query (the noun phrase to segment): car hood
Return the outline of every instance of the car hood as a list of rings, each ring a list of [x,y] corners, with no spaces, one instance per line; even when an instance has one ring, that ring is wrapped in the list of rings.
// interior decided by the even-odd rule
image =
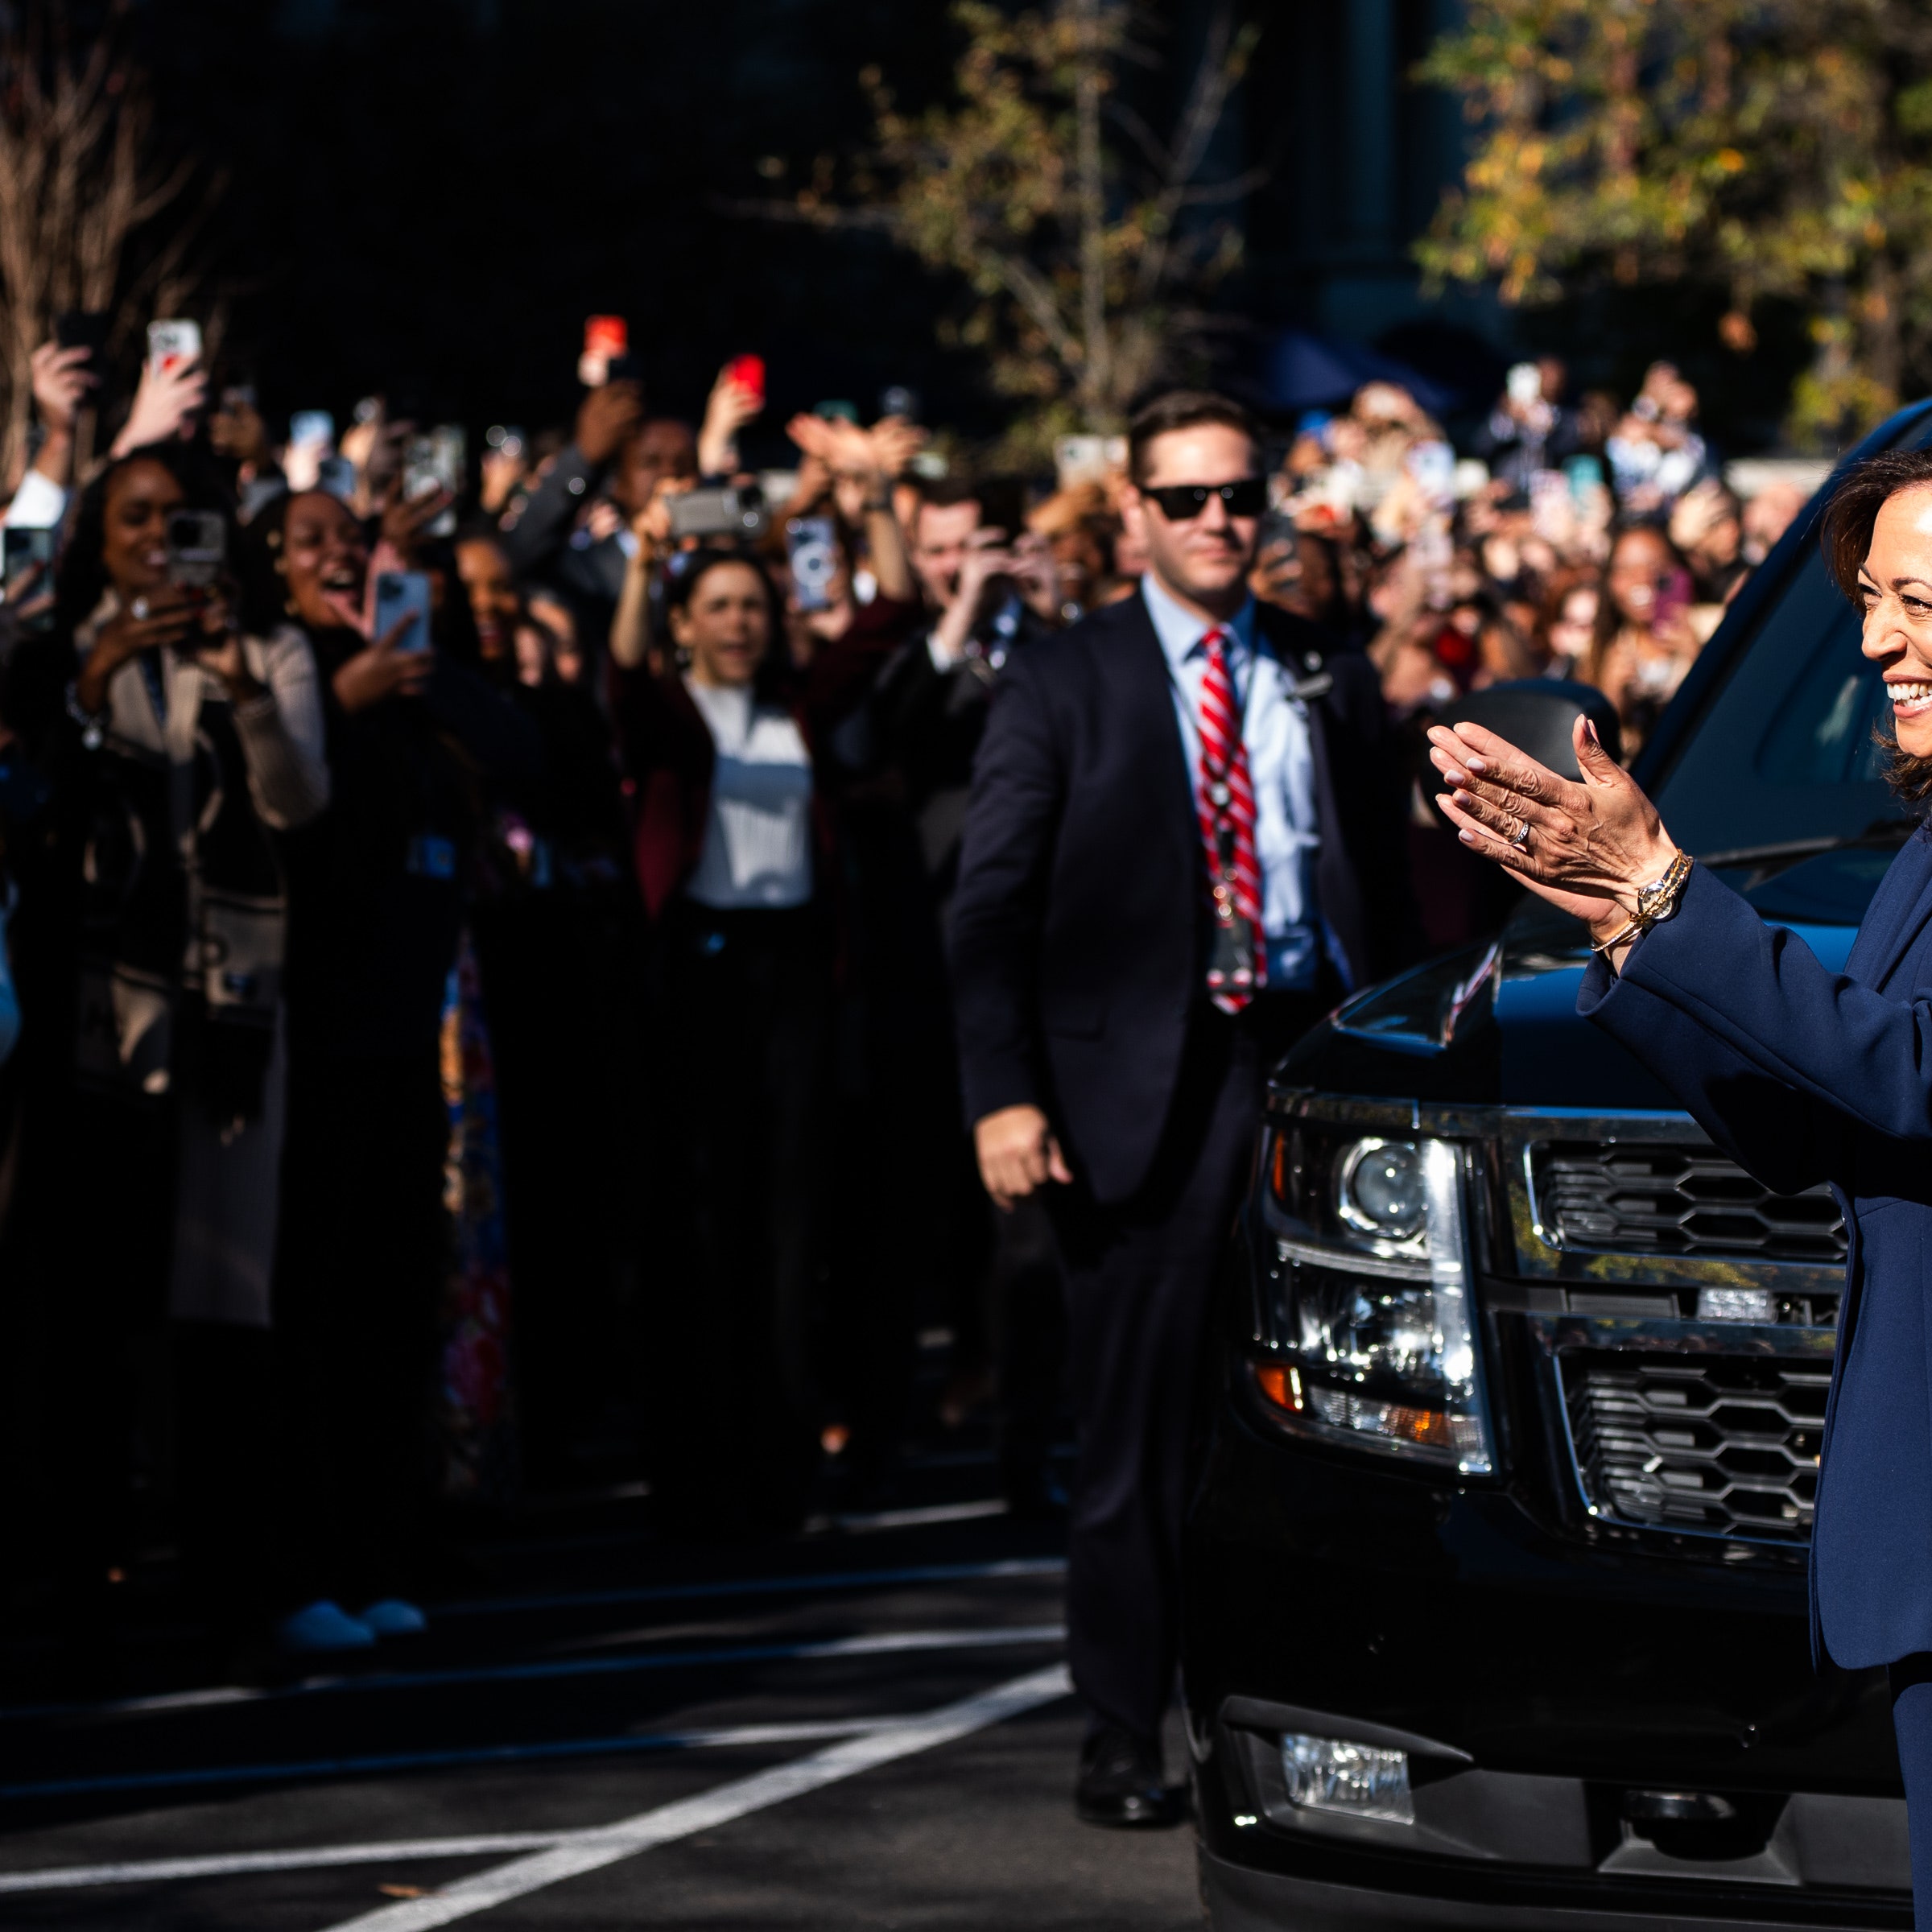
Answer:
[[[1434,1101],[1605,1108],[1676,1109],[1680,1104],[1651,1073],[1605,1032],[1578,1015],[1575,1003],[1590,956],[1575,923],[1555,920],[1537,909],[1494,940],[1449,953],[1352,997],[1302,1040],[1276,1071],[1277,1084],[1335,1092]],[[1842,969],[1856,927],[1786,923],[1831,971]]]

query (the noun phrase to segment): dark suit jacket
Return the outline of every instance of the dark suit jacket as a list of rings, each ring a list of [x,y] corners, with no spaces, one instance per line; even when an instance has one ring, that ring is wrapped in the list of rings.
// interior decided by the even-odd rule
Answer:
[[[1190,1021],[1204,997],[1208,910],[1205,858],[1166,662],[1142,598],[1137,593],[1016,654],[1002,671],[976,765],[952,915],[950,947],[967,1118],[1025,1102],[1046,1109],[1075,1165],[1102,1202],[1125,1199],[1147,1174],[1177,1083]],[[1322,660],[1328,640],[1304,621],[1262,605],[1257,638],[1321,693],[1309,702],[1320,848],[1314,873],[1318,904],[1339,938],[1356,985],[1380,977],[1411,956],[1417,937],[1403,844],[1403,785],[1394,766],[1377,675],[1364,658],[1344,652]]]
[[[1678,914],[1633,947],[1619,980],[1597,961],[1583,980],[1579,1009],[1643,1059],[1715,1140],[1764,1183],[1786,1193],[1828,1181],[1852,1231],[1827,1415],[1811,1563],[1813,1637],[1841,1666],[1862,1669],[1932,1649],[1932,835],[1923,827],[1901,852],[1872,901],[1843,975],[1830,973],[1791,933],[1762,923],[1750,906],[1701,867],[1693,871]]]

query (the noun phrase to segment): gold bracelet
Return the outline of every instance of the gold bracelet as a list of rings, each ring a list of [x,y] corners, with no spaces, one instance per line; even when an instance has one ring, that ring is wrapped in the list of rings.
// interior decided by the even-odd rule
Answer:
[[[1679,849],[1660,879],[1638,890],[1638,910],[1621,930],[1604,942],[1591,944],[1591,952],[1604,954],[1631,939],[1640,937],[1674,913],[1693,864],[1690,857]]]

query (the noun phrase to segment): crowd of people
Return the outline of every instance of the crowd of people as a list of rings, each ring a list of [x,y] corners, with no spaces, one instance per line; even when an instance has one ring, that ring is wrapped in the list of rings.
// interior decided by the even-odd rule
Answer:
[[[909,415],[828,405],[786,423],[791,461],[754,474],[739,448],[765,411],[762,364],[728,364],[696,424],[651,413],[634,378],[599,367],[567,430],[491,430],[474,468],[436,469],[436,439],[388,398],[368,398],[342,436],[312,412],[278,440],[245,388],[216,389],[195,361],[153,360],[105,456],[92,460],[96,371],[89,350],[47,346],[32,365],[39,445],[7,510],[0,673],[0,1308],[27,1549],[55,1586],[62,1631],[86,1644],[105,1633],[161,1459],[185,1578],[215,1623],[302,1655],[361,1649],[419,1629],[429,1501],[570,1480],[597,1463],[610,1413],[627,1412],[664,1528],[693,1538],[782,1533],[826,1492],[883,1493],[908,1423],[918,1320],[936,1309],[955,1336],[943,1421],[995,1402],[1001,1480],[1016,1510],[1061,1507],[1050,1455],[1066,1348],[1059,1253],[1036,1192],[992,1203],[964,1119],[945,946],[976,753],[1007,665],[1043,638],[1138,592],[1150,560],[1121,502],[1133,482],[1082,438],[1052,479],[949,469]],[[1568,402],[1560,365],[1526,363],[1461,453],[1403,389],[1379,382],[1282,437],[1249,586],[1325,654],[1365,658],[1390,721],[1420,729],[1473,687],[1550,676],[1600,688],[1634,748],[1800,500],[1781,489],[1740,503],[1697,430],[1695,391],[1660,363],[1626,410],[1598,394]],[[1482,916],[1451,835],[1418,803],[1409,848],[1428,939],[1448,943]]]

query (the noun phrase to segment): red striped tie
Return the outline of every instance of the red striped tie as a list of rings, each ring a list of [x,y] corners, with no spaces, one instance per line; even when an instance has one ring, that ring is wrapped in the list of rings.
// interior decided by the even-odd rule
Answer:
[[[1197,802],[1216,921],[1224,925],[1243,919],[1253,942],[1252,964],[1228,972],[1211,968],[1208,980],[1211,997],[1222,1009],[1232,1013],[1242,1011],[1265,980],[1265,954],[1262,934],[1261,874],[1255,846],[1256,806],[1239,712],[1226,653],[1227,632],[1216,625],[1201,639],[1208,656],[1200,708],[1201,776]],[[1224,852],[1224,833],[1231,835]]]

